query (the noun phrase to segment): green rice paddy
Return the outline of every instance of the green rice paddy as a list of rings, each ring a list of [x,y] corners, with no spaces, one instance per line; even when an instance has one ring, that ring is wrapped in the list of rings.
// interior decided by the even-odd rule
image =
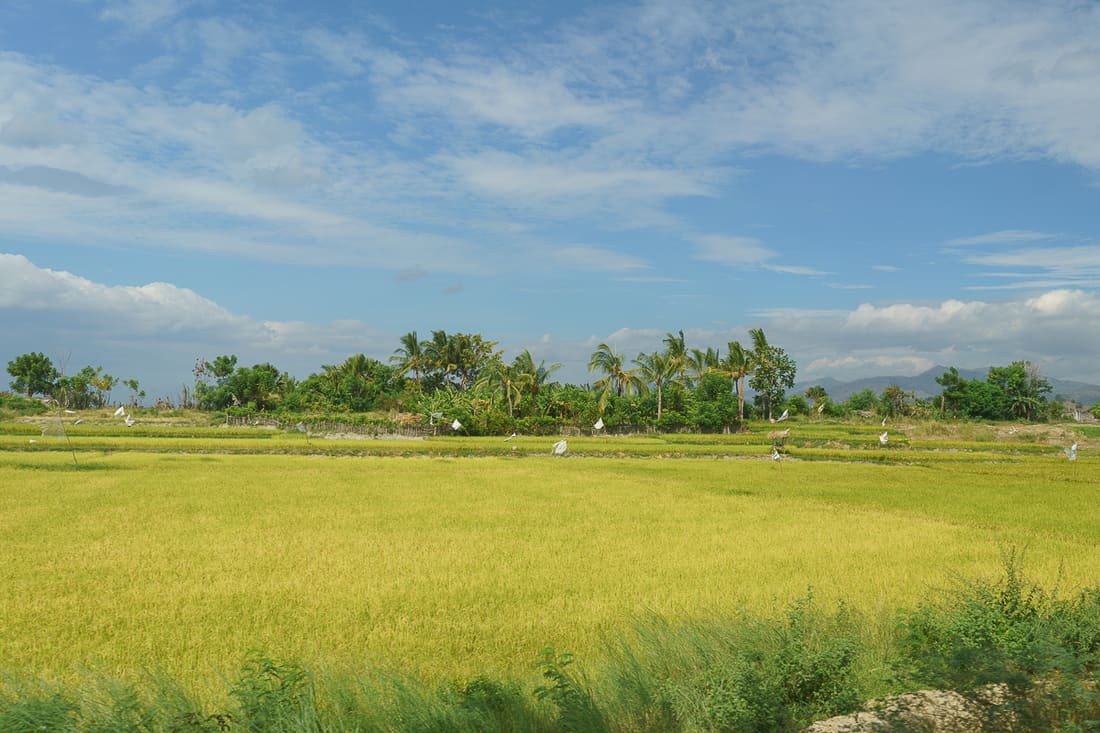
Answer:
[[[565,458],[549,455],[554,438],[436,438],[424,440],[335,440],[278,431],[150,426],[126,432],[111,425],[75,426],[67,439],[43,435],[38,424],[0,425],[0,653],[5,673],[66,681],[90,670],[125,679],[155,668],[192,685],[236,669],[251,650],[333,666],[395,669],[431,680],[526,674],[545,645],[585,656],[638,617],[653,613],[672,619],[727,617],[743,609],[775,614],[809,589],[819,601],[841,600],[882,624],[959,576],[994,575],[1004,547],[1025,548],[1029,573],[1069,590],[1097,584],[1100,573],[1099,463],[1083,437],[1077,462],[1067,461],[1060,444],[1078,432],[966,427],[943,433],[936,425],[894,429],[885,448],[876,425],[793,425],[788,437],[765,425],[744,436],[571,437]],[[782,460],[769,459],[775,441],[782,441]]]

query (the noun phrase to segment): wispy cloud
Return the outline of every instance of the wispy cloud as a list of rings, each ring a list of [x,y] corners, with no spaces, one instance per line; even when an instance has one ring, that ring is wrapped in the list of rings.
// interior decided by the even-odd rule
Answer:
[[[548,255],[559,265],[565,265],[573,269],[588,271],[618,271],[644,269],[649,267],[645,261],[636,257],[607,249],[582,245],[572,245],[553,248]]]
[[[165,195],[194,181],[211,181],[210,196],[191,195],[192,212],[176,201],[177,218],[160,222],[166,229],[207,211],[211,201],[234,189],[227,200],[253,202],[259,188],[293,194],[299,213],[360,220],[391,230],[448,224],[453,240],[478,241],[472,222],[481,212],[500,211],[517,226],[536,226],[568,216],[608,229],[657,227],[683,237],[684,222],[669,206],[678,199],[718,196],[734,174],[730,160],[765,152],[813,160],[886,159],[934,151],[980,161],[1041,157],[1100,169],[1100,152],[1091,120],[1100,115],[1100,73],[1092,40],[1100,31],[1100,9],[1029,8],[1014,2],[996,12],[979,0],[935,1],[931,8],[850,0],[799,8],[783,2],[760,8],[665,0],[580,13],[531,35],[450,38],[428,47],[366,23],[353,28],[274,26],[267,15],[253,18],[174,0],[107,0],[100,20],[140,31],[173,24],[169,50],[197,62],[164,70],[137,84],[85,76],[9,54],[0,59],[0,86],[7,101],[0,117],[0,144],[10,167],[49,166],[112,185],[142,189],[151,178]],[[705,261],[744,264],[747,258],[796,274],[822,274],[814,267],[774,264],[780,254],[704,242],[696,254]],[[952,246],[1005,244],[1050,236],[1021,229],[953,239]],[[196,94],[197,83],[222,73],[238,97]],[[323,82],[303,72],[318,60],[341,74]],[[322,135],[301,122],[315,112],[336,124]],[[269,81],[254,91],[239,82],[260,76]]]
[[[763,268],[770,271],[788,274],[808,276],[820,276],[832,274],[832,273],[807,266],[779,265],[763,265]]]
[[[947,245],[1000,245],[1005,244],[1030,243],[1053,239],[1058,235],[1026,230],[1003,230],[980,235],[953,239],[948,241]]]
[[[142,32],[146,32],[178,15],[185,7],[187,3],[180,0],[107,0],[100,15],[100,19],[119,23],[131,29]]]
[[[760,240],[750,237],[715,235],[695,236],[693,240],[695,246],[694,257],[700,260],[736,267],[756,266],[777,256],[776,252],[764,246]]]

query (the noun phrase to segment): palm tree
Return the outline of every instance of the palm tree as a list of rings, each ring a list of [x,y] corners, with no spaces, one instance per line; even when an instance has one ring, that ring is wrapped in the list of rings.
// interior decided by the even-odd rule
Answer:
[[[591,357],[588,366],[588,372],[601,371],[606,375],[603,379],[597,380],[593,385],[602,390],[599,402],[601,412],[606,405],[613,391],[620,397],[644,391],[645,387],[640,378],[634,371],[624,369],[623,358],[605,343],[601,343]]]
[[[704,374],[718,367],[720,362],[720,356],[719,352],[711,347],[708,347],[705,352],[699,349],[692,349],[690,354],[686,358],[687,367],[694,375],[696,383],[700,380]]]
[[[634,361],[642,378],[655,385],[657,392],[657,420],[660,421],[662,415],[663,393],[663,386],[666,381],[676,374],[679,363],[672,355],[670,351],[664,352],[654,352],[650,354],[642,353]]]
[[[769,345],[763,329],[759,328],[750,329],[749,333],[753,343],[753,350],[757,355],[761,355],[768,349]]]
[[[666,352],[669,358],[673,363],[672,371],[678,376],[679,380],[685,387],[689,386],[687,378],[687,372],[688,364],[686,344],[683,329],[676,334],[668,332],[663,340],[666,347]]]
[[[508,406],[509,416],[514,418],[514,408],[522,396],[521,385],[513,368],[498,360],[493,360],[482,372],[473,385],[474,390],[484,387],[492,391],[493,395],[502,394]]]
[[[750,337],[753,343],[752,357],[753,359],[753,372],[760,368],[768,368],[770,361],[770,347],[765,334],[762,328],[755,328],[749,330]],[[770,419],[771,415],[771,404],[766,394],[763,394],[765,412],[765,416]]]
[[[512,369],[521,390],[530,396],[532,404],[537,408],[539,392],[547,383],[551,374],[563,365],[559,363],[555,363],[547,367],[543,359],[537,366],[534,362],[529,350],[524,350],[513,360]]]
[[[454,346],[453,339],[447,335],[444,330],[437,330],[432,332],[432,338],[421,344],[422,352],[426,368],[437,374],[443,383],[448,383],[448,379],[453,370],[457,368],[457,362],[453,357]]]
[[[728,355],[722,363],[722,368],[725,374],[735,382],[738,399],[738,418],[740,422],[744,422],[744,405],[745,383],[747,376],[752,373],[755,364],[752,352],[745,350],[739,342],[734,341],[727,343]]]
[[[420,386],[421,371],[425,368],[427,362],[424,351],[423,345],[418,339],[416,331],[412,331],[400,337],[401,346],[395,350],[394,355],[390,361],[398,366],[402,376],[412,370],[416,386]]]
[[[365,355],[360,353],[349,357],[338,367],[343,376],[358,380],[368,378],[370,370],[370,360]]]

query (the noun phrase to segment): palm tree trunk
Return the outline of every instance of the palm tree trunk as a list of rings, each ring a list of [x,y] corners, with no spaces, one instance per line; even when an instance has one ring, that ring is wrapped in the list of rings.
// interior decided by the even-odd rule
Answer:
[[[743,425],[744,419],[744,383],[745,377],[741,377],[737,382],[739,420]]]

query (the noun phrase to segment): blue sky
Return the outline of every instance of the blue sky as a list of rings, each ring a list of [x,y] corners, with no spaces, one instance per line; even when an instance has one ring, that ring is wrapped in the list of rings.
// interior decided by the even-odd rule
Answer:
[[[797,359],[800,380],[917,373],[939,363],[971,368],[1029,358],[1051,376],[1100,382],[1100,7],[1094,3],[943,1],[540,3],[319,3],[188,0],[10,0],[0,7],[0,364],[26,351],[43,351],[71,372],[88,363],[142,382],[150,396],[177,397],[196,358],[234,352],[245,365],[268,361],[301,377],[359,352],[385,360],[406,331],[474,331],[499,342],[508,358],[528,347],[537,359],[564,363],[560,378],[584,383],[588,355],[604,340],[629,356],[658,348],[664,332],[684,329],[689,347],[721,347],[758,326]]]

